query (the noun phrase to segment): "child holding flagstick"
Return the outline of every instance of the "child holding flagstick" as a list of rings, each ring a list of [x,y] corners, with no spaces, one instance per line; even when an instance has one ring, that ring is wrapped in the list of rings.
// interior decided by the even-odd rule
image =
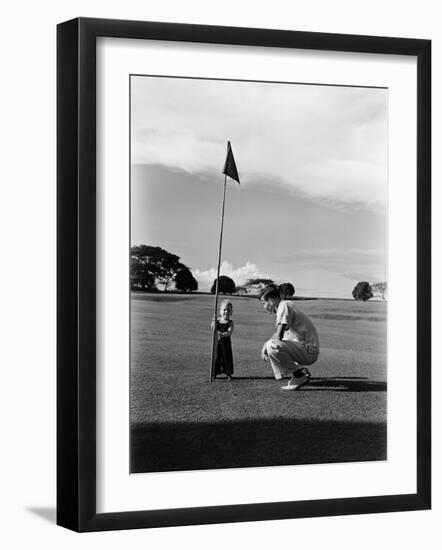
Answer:
[[[227,141],[227,155],[223,171],[224,177],[223,197],[222,208],[220,233],[218,258],[217,275],[215,291],[215,306],[214,321],[212,325],[213,334],[212,339],[212,352],[210,376],[210,383],[216,375],[215,359],[216,353],[215,347],[219,347],[220,334],[216,326],[217,321],[215,319],[218,300],[218,284],[220,276],[221,255],[222,247],[222,239],[224,220],[225,201],[227,176],[240,183],[240,181],[233,154],[230,141]],[[231,370],[233,374],[233,358],[231,361]],[[229,338],[230,343],[230,334],[229,334],[220,338]],[[228,379],[231,380],[231,375],[228,374]],[[226,362],[230,361],[229,357]],[[232,305],[230,302],[230,306],[232,309]],[[232,331],[233,329],[233,321],[232,323]],[[224,347],[229,347],[229,344]]]
[[[231,336],[233,332],[234,324],[233,320],[231,318],[233,311],[233,304],[228,300],[223,300],[220,305],[219,318],[212,321],[211,328],[216,330],[217,341],[215,363],[215,369],[214,374],[215,378],[220,374],[226,374],[227,380],[231,381],[233,373],[233,359],[231,343]]]

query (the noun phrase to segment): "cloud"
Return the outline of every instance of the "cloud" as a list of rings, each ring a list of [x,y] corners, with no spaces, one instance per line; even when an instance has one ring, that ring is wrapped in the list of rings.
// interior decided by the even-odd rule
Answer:
[[[281,257],[280,260],[284,262],[288,261],[311,260],[323,262],[329,259],[338,259],[345,262],[352,258],[366,258],[369,262],[371,258],[385,259],[386,255],[386,251],[383,249],[364,249],[356,248],[342,249],[334,247],[332,248],[312,249],[298,249],[287,255]]]
[[[223,261],[220,268],[220,275],[224,275],[232,278],[237,286],[242,285],[250,278],[270,278],[267,274],[261,272],[257,265],[249,261],[247,261],[245,265],[235,268],[229,261]],[[216,278],[217,271],[216,268],[211,268],[202,272],[200,269],[193,269],[192,273],[198,282],[199,290],[204,291],[210,290],[213,282]]]
[[[370,282],[373,283],[378,281],[377,277],[369,274],[367,272],[361,273],[356,273],[344,273],[343,275],[345,278],[355,282],[364,281]]]
[[[386,279],[385,268],[385,252],[377,249],[365,250],[354,249],[344,250],[331,248],[319,250],[297,250],[296,259],[290,269],[293,274],[286,280],[291,280],[295,286],[297,295],[303,296],[342,297],[351,297],[351,291],[355,283],[363,279],[373,283]],[[237,286],[242,285],[250,278],[272,278],[278,283],[283,282],[270,274],[262,271],[256,264],[248,261],[242,266],[236,267],[228,261],[222,261],[220,273],[233,279]],[[197,280],[200,291],[209,291],[216,277],[216,267],[205,270],[192,269],[192,273]],[[352,285],[348,284],[347,280],[353,280]],[[358,271],[348,271],[349,267]],[[359,252],[359,256],[354,255]]]
[[[387,267],[387,258],[386,251],[382,249],[367,249],[351,248],[347,249],[331,248],[325,249],[299,249],[288,255],[284,256],[279,259],[280,263],[284,265],[291,265],[294,272],[302,272],[311,273],[316,270],[343,278],[351,280],[366,280],[370,282],[374,282],[386,279]]]
[[[137,164],[158,164],[193,174],[204,173],[220,176],[226,150],[226,140],[231,141],[243,185],[277,185],[292,193],[300,194],[335,205],[367,206],[374,209],[385,206],[387,186],[387,90],[320,86],[312,86],[162,78],[140,77],[132,79],[132,163]]]

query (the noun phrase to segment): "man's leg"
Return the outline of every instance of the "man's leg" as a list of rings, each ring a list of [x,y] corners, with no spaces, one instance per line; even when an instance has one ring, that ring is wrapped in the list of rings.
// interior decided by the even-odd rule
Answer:
[[[283,364],[282,358],[278,351],[277,347],[273,340],[269,339],[265,344],[266,348],[267,356],[271,365],[275,379],[278,380],[282,379],[285,376],[287,376],[287,372]]]
[[[288,385],[281,389],[288,389],[292,390],[297,389],[306,383],[310,379],[310,374],[306,369],[302,369],[299,365],[311,364],[311,358],[302,343],[291,341],[269,340],[266,344],[267,353],[276,379],[278,380],[285,376],[291,376]]]
[[[291,376],[293,372],[297,369],[297,361],[292,356],[287,347],[286,342],[278,340],[270,339],[266,343],[267,354],[276,380],[279,380],[284,377]]]

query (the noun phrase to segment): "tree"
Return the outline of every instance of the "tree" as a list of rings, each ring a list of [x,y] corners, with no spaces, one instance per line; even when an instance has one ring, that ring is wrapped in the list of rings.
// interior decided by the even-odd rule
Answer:
[[[183,268],[178,270],[175,276],[175,285],[178,290],[187,291],[194,291],[198,290],[198,284],[196,280],[193,276],[191,272],[188,268]]]
[[[218,290],[220,293],[227,294],[231,294],[235,293],[236,289],[236,287],[235,283],[232,279],[227,276],[220,276],[219,279],[219,286]],[[216,286],[216,279],[215,279],[211,288],[211,292],[215,294]]]
[[[295,288],[294,287],[290,282],[285,282],[287,283],[283,283],[278,287],[282,298],[285,299],[294,296],[295,292]]]
[[[272,279],[264,278],[255,278],[253,279],[248,279],[245,284],[244,286],[247,290],[251,290],[255,292],[255,293],[259,293],[264,287],[271,285],[275,285],[274,281]]]
[[[236,292],[239,294],[247,294],[248,292],[248,290],[246,286],[244,285],[240,285],[242,286],[236,286]]]
[[[147,290],[157,290],[157,284],[163,285],[163,290],[167,291],[168,288],[175,278],[177,271],[184,268],[189,269],[185,265],[180,262],[179,256],[173,254],[159,247],[143,245],[131,247],[131,284],[132,288],[141,288]]]
[[[379,282],[372,285],[372,290],[374,294],[376,294],[380,295],[381,299],[385,301],[387,290],[387,282],[385,281],[381,281],[383,282]]]
[[[366,301],[373,297],[373,294],[372,289],[369,283],[364,281],[357,283],[352,292],[352,294],[355,300],[362,301]]]
[[[157,290],[155,283],[155,277],[153,273],[148,264],[138,257],[136,256],[131,256],[130,269],[130,274],[131,288],[134,289],[150,290],[152,291]]]

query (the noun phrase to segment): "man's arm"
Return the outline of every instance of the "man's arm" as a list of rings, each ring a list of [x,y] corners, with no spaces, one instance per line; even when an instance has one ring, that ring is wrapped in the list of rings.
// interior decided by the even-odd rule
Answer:
[[[272,338],[276,340],[282,340],[284,336],[285,331],[289,329],[291,316],[287,301],[281,301],[277,311],[276,320],[276,330]]]
[[[262,348],[261,353],[261,357],[264,361],[268,361],[269,357],[267,351],[267,347],[268,343],[272,340],[282,340],[284,335],[284,332],[288,329],[288,325],[284,324],[279,324],[276,331],[273,335],[269,341],[265,342]]]
[[[267,351],[267,341],[266,341],[263,346],[261,352],[261,358],[265,361],[267,362],[269,359]]]
[[[283,340],[283,337],[285,332],[288,328],[288,325],[284,323],[280,324],[278,324],[275,332],[272,337],[272,339],[281,340]]]

